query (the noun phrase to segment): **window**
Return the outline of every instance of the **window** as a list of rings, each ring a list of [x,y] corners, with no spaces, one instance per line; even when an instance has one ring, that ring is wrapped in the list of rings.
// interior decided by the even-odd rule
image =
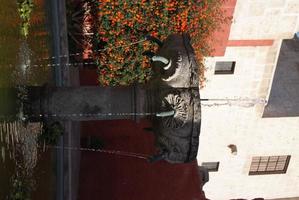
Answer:
[[[291,156],[290,155],[286,155],[284,156],[267,156],[257,157],[253,157],[252,160],[250,168],[249,175],[255,175],[274,174],[282,174],[286,173]]]
[[[215,70],[215,74],[233,74],[234,72],[236,62],[227,61],[225,62],[216,62]]]
[[[219,162],[204,162],[200,165],[206,168],[206,170],[207,168],[209,172],[213,172],[218,171],[219,166]]]

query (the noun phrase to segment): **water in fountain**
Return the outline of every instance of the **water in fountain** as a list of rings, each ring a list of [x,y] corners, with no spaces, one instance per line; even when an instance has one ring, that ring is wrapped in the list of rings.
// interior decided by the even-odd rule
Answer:
[[[36,64],[43,64],[43,60],[36,61],[36,58],[45,58],[50,57],[49,34],[49,30],[46,24],[48,20],[47,13],[44,0],[33,0],[34,7],[30,16],[29,35],[25,38],[21,31],[21,22],[18,11],[17,1],[10,1],[0,0],[1,6],[0,19],[1,23],[0,30],[0,89],[0,111],[1,115],[0,122],[0,193],[0,199],[4,199],[8,196],[10,182],[20,175],[20,171],[25,172],[26,176],[32,177],[34,170],[38,164],[37,136],[41,133],[41,123],[24,123],[23,107],[23,103],[26,98],[26,85],[41,85],[45,83],[52,82],[52,68],[38,67],[40,68],[33,68],[27,67]],[[46,163],[51,167],[50,159]]]

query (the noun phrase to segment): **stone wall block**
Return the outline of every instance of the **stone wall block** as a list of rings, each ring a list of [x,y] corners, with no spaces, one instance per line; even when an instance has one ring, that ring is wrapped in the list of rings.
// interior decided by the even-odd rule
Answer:
[[[291,0],[289,1],[288,1],[287,5],[284,11],[285,14],[298,14],[299,16],[299,1],[297,0]]]

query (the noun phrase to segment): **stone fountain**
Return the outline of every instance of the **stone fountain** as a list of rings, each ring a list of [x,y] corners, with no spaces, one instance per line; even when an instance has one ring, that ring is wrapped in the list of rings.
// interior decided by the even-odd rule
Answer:
[[[103,87],[97,86],[63,87],[28,87],[28,102],[24,102],[24,114],[30,122],[34,122],[49,119],[57,121],[60,120],[75,120],[79,121],[102,120],[127,119],[132,119],[138,122],[140,118],[147,117],[151,119],[153,123],[152,129],[155,133],[156,145],[159,149],[159,153],[151,157],[149,161],[155,161],[163,159],[172,163],[177,163],[190,162],[196,159],[198,149],[201,119],[201,111],[199,89],[198,66],[196,61],[195,54],[190,42],[190,37],[186,34],[173,34],[168,37],[162,42],[157,39],[149,37],[148,39],[158,43],[160,47],[156,53],[149,52],[145,53],[152,61],[152,65],[155,75],[148,85],[137,85],[122,87]]]
[[[201,111],[199,90],[198,65],[196,61],[195,54],[190,42],[190,37],[186,34],[176,34],[168,36],[165,41],[160,44],[160,48],[156,54],[152,54],[153,68],[158,70],[159,74],[154,82],[150,92],[155,93],[155,95],[148,95],[154,97],[154,110],[170,112],[168,111],[173,109],[174,113],[171,115],[160,117],[155,117],[153,120],[153,127],[156,137],[156,145],[160,151],[158,154],[150,158],[150,161],[155,161],[163,159],[171,163],[177,163],[190,162],[196,159],[198,150],[201,119]]]

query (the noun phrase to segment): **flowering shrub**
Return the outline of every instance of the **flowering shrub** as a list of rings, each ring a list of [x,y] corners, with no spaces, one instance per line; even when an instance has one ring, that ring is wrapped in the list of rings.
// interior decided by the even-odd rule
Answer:
[[[204,82],[204,67],[202,63],[203,57],[208,55],[211,50],[208,43],[210,36],[220,23],[223,23],[226,19],[222,17],[223,12],[220,7],[225,0],[157,0],[153,1],[149,0],[93,0],[97,7],[97,33],[94,42],[94,54],[98,67],[99,76],[98,80],[101,85],[126,85],[135,82],[143,83],[150,79],[152,72],[150,65],[149,60],[141,54],[147,50],[155,51],[158,46],[147,41],[137,43],[147,35],[155,36],[162,40],[166,38],[169,34],[187,32],[190,34],[192,41],[200,66],[200,81]],[[133,43],[137,44],[131,45]]]

